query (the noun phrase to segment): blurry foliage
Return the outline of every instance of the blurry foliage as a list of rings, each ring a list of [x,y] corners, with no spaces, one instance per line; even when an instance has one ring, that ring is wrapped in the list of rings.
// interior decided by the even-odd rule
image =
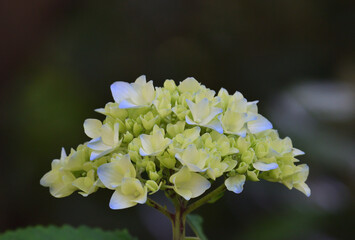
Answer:
[[[64,240],[76,240],[80,239],[91,240],[98,240],[96,239],[105,240],[132,240],[136,239],[130,236],[127,230],[103,231],[100,229],[95,228],[90,228],[83,226],[76,228],[74,228],[66,225],[61,227],[50,226],[46,227],[40,226],[32,227],[28,227],[23,229],[19,229],[14,231],[9,231],[3,234],[0,234],[0,240]]]

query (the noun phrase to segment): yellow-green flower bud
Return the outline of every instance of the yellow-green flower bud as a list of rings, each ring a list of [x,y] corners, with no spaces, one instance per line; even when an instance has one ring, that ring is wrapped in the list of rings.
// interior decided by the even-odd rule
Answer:
[[[159,186],[155,181],[151,180],[148,180],[145,184],[146,188],[147,186],[148,191],[152,192],[149,194],[154,194],[156,192],[160,189],[161,183]]]
[[[267,142],[260,142],[258,143],[257,143],[254,149],[255,149],[256,156],[259,158],[262,158],[266,156],[269,152],[269,146]]]
[[[247,179],[251,181],[259,181],[258,176],[259,171],[258,170],[250,171],[248,169],[247,174]]]
[[[168,152],[166,152],[161,156],[159,156],[157,157],[161,164],[165,167],[169,169],[171,169],[175,167],[176,161],[175,157],[170,155]]]
[[[125,143],[129,143],[133,140],[134,136],[129,132],[127,131],[123,136],[123,142]]]
[[[145,117],[140,116],[141,121],[144,128],[144,129],[148,131],[152,129],[155,124],[159,124],[159,120],[160,120],[159,116],[153,116],[155,115],[151,112],[148,112],[148,113],[143,116]]]
[[[133,129],[133,133],[135,137],[139,136],[143,131],[143,128],[141,124],[139,124],[136,122],[135,124],[134,122]]]
[[[157,181],[160,177],[160,175],[155,171],[153,172],[149,172],[149,178],[152,180]]]
[[[236,143],[237,145],[237,147],[240,153],[243,153],[247,151],[251,145],[250,142],[248,142],[246,138],[240,137],[239,137]]]
[[[179,121],[175,124],[173,124],[169,123],[166,128],[167,129],[167,133],[170,138],[172,138],[176,136],[178,134],[182,133],[184,131],[185,127],[185,121]]]
[[[248,170],[249,166],[248,164],[244,162],[240,162],[236,170],[238,173],[242,174],[246,172]]]
[[[243,152],[241,158],[242,161],[249,165],[250,164],[253,162],[255,155],[255,153],[253,149],[249,149],[249,150]]]
[[[80,190],[82,191],[78,193],[85,197],[94,192],[99,188],[95,185],[95,169],[94,171],[93,169],[89,171],[85,177],[81,177],[74,180],[72,184]]]
[[[170,91],[171,92],[175,91],[177,88],[174,80],[165,80],[164,84],[164,88]]]
[[[146,166],[146,171],[149,172],[155,172],[156,171],[156,167],[154,162],[153,161],[149,161]]]
[[[133,119],[129,119],[129,118],[125,120],[125,126],[128,131],[132,131],[134,123]]]

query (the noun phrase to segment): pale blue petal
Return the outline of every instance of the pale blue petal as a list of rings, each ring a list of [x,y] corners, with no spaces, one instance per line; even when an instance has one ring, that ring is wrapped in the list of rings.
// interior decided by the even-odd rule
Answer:
[[[212,129],[216,131],[221,134],[223,134],[223,128],[219,119],[216,119],[214,120],[208,124],[206,125],[202,125],[204,126]]]
[[[134,104],[127,100],[122,100],[119,105],[119,108],[124,109],[133,108],[137,108],[142,106],[135,105],[137,104]]]
[[[135,94],[135,92],[133,88],[129,83],[125,82],[118,81],[118,82],[113,83],[110,88],[111,88],[111,90],[114,100],[118,103],[125,99],[128,99]]]
[[[253,167],[258,170],[263,171],[267,171],[272,170],[278,168],[278,164],[276,163],[269,163],[269,164],[258,161],[258,162],[253,163]]]
[[[187,124],[194,125],[196,125],[196,123],[187,116],[185,118]]]
[[[151,154],[146,152],[141,148],[139,150],[140,155],[143,156],[148,156]]]
[[[115,210],[128,208],[136,205],[138,203],[131,201],[133,200],[131,196],[127,196],[122,194],[119,188],[118,188],[111,197],[109,205],[111,209]]]
[[[258,117],[256,120],[248,122],[247,124],[248,128],[252,134],[258,133],[272,128],[273,127],[270,121],[269,121],[264,117],[262,115],[258,115]]]

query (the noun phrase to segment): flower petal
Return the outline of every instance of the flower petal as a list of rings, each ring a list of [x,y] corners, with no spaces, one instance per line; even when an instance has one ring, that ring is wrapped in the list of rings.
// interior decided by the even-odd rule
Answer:
[[[276,163],[267,163],[269,164],[262,162],[258,161],[258,162],[253,163],[253,167],[258,170],[263,171],[267,171],[272,170],[278,168],[278,164]]]
[[[114,167],[118,164],[114,162],[110,163],[109,163],[101,165],[97,170],[98,177],[105,186],[106,187],[110,189],[114,189],[121,184],[122,180],[124,176],[118,172],[116,167]]]
[[[225,184],[228,190],[238,194],[242,192],[243,190],[243,186],[245,182],[246,178],[245,175],[239,175],[238,173],[238,175],[231,177],[225,180]]]
[[[216,131],[221,134],[223,134],[223,128],[219,119],[216,119],[211,122],[205,125],[201,125],[209,128],[210,128]]]
[[[131,200],[135,199],[130,195],[125,195],[121,192],[120,188],[117,188],[115,192],[113,194],[110,200],[109,207],[110,205],[110,208],[115,210],[128,208],[136,205],[138,203]]]
[[[135,96],[136,94],[133,88],[130,84],[126,82],[119,81],[114,83],[113,83],[110,88],[115,102],[119,103],[124,100],[127,99],[131,98],[131,96]]]
[[[120,102],[119,107],[119,108],[123,109],[134,108],[138,108],[142,106],[139,106],[127,100],[124,100]]]
[[[266,119],[266,118],[259,114],[257,117],[257,119],[249,122],[247,124],[248,128],[252,134],[258,133],[269,129],[272,129],[273,126],[272,126],[271,122]]]
[[[101,138],[101,137],[94,139],[89,142],[88,142],[87,146],[91,149],[95,151],[105,151],[111,149],[112,147],[105,144],[103,142]]]
[[[295,184],[294,187],[298,190],[305,194],[308,198],[311,194],[311,191],[309,187],[306,183],[297,183],[299,184]]]
[[[301,149],[294,148],[292,150],[293,156],[305,155],[304,154],[306,153],[300,150]]]

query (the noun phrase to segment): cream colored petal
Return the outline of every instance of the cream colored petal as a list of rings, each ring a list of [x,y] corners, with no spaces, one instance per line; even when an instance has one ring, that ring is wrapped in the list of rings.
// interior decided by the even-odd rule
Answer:
[[[100,130],[102,126],[102,122],[96,119],[86,119],[84,122],[84,131],[87,136],[94,139],[100,137]]]
[[[243,186],[245,182],[246,178],[245,175],[239,175],[239,174],[232,177],[230,177],[225,180],[225,184],[228,190],[238,194],[242,192],[243,190]]]

